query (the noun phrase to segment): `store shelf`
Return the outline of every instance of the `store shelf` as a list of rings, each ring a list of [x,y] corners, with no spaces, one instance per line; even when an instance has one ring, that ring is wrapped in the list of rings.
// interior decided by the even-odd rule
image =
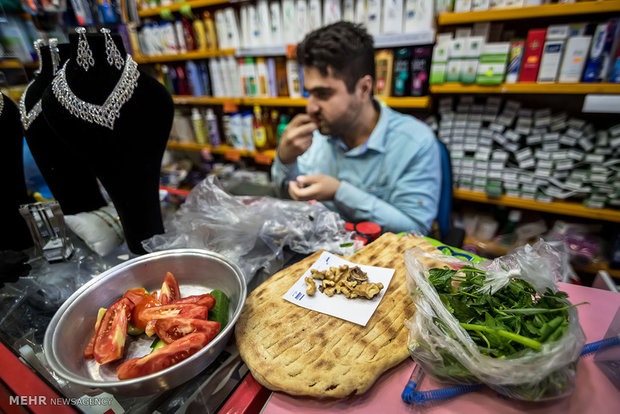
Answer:
[[[158,16],[163,10],[167,9],[171,11],[178,11],[184,6],[188,5],[192,8],[196,8],[229,3],[229,0],[191,0],[193,1],[177,2],[167,6],[162,6],[138,11],[139,17]]]
[[[524,209],[563,215],[593,219],[603,221],[620,222],[620,210],[608,209],[595,209],[586,207],[581,204],[574,202],[562,202],[558,201],[549,203],[532,200],[506,196],[502,196],[498,198],[490,198],[484,193],[459,189],[453,189],[453,198],[462,200],[520,208]]]
[[[410,33],[374,35],[374,48],[385,48],[407,46],[424,45],[433,44],[435,39],[435,31],[431,29],[426,30],[422,30]]]
[[[306,98],[269,97],[263,98],[227,98],[199,97],[178,95],[174,95],[173,99],[176,104],[215,105],[219,105],[229,103],[233,103],[240,105],[283,106],[286,107],[305,107],[307,102]],[[401,97],[378,98],[392,108],[428,108],[431,100],[429,96],[421,97]]]
[[[385,103],[388,106],[392,108],[429,108],[431,100],[429,96],[423,96],[421,97],[392,97],[384,98],[378,97],[378,99]]]
[[[194,96],[178,95],[174,95],[173,100],[175,104],[200,105],[223,105],[227,103],[241,104],[241,98],[223,97],[200,96],[198,97]]]
[[[492,21],[526,19],[574,15],[579,16],[589,14],[597,14],[615,12],[620,11],[620,0],[603,0],[601,1],[588,1],[572,3],[560,3],[537,6],[497,9],[456,13],[440,13],[438,16],[438,23],[440,26]]]
[[[168,62],[173,61],[178,61],[199,59],[203,59],[221,56],[229,56],[235,54],[235,49],[222,49],[214,51],[194,51],[181,54],[149,56],[136,56],[132,58],[139,64]]]
[[[237,49],[235,55],[241,57],[251,57],[274,56],[285,56],[287,49],[287,45],[280,45],[278,46],[259,47],[241,48]]]
[[[475,85],[466,85],[458,83],[446,83],[438,85],[431,85],[430,88],[431,93],[438,94],[469,94],[487,93],[506,94],[620,94],[620,84],[614,83],[576,83],[572,84],[568,83],[519,83],[509,84],[505,83],[497,86]]]
[[[302,107],[305,107],[307,103],[307,99],[303,98],[272,97],[268,97],[264,98],[241,98],[241,105],[251,105],[274,106]]]
[[[205,145],[194,143],[180,143],[172,141],[168,141],[167,147],[170,149],[189,151],[200,151],[204,149],[209,149],[214,154],[221,154],[231,161],[236,161],[241,157],[249,157],[254,158],[255,162],[266,165],[270,165],[275,157],[276,153],[275,149],[260,151],[253,151],[241,150],[225,145],[214,147],[210,145]]]

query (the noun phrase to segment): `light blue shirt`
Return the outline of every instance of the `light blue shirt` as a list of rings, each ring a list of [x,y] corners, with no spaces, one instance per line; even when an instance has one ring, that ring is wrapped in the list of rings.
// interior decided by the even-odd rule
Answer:
[[[412,231],[427,234],[437,214],[441,180],[441,173],[439,148],[432,130],[425,124],[410,116],[399,113],[382,104],[379,120],[368,140],[362,145],[349,150],[339,138],[323,135],[315,130],[311,147],[293,163],[284,165],[276,156],[271,171],[276,193],[279,197],[288,192],[288,181],[295,180],[298,175],[326,174],[341,180],[333,201],[322,202],[329,208],[339,212],[344,219],[352,222],[371,221],[380,225],[383,231],[397,232]]]

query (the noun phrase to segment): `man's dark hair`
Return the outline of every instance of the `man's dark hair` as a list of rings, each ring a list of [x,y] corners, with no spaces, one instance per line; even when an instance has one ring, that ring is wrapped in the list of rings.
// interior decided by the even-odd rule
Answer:
[[[297,46],[297,59],[300,64],[306,67],[314,67],[324,76],[328,76],[328,67],[332,68],[334,76],[343,80],[349,93],[353,93],[358,80],[366,75],[372,76],[374,84],[375,74],[375,61],[373,39],[362,25],[343,21],[339,21],[311,32]]]

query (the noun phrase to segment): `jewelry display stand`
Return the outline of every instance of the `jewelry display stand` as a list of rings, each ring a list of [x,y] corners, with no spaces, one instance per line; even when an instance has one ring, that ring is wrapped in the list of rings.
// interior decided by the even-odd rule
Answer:
[[[121,220],[129,249],[136,254],[146,253],[140,242],[164,231],[160,207],[159,194],[160,165],[172,125],[173,105],[171,96],[163,85],[142,72],[138,72],[134,62],[126,53],[119,36],[112,36],[115,45],[123,59],[124,65],[120,70],[113,64],[108,64],[104,34],[70,34],[71,56],[50,87],[45,91],[42,100],[43,115],[51,128],[83,160],[90,165],[112,200]],[[91,65],[84,69],[84,49],[86,45],[92,53]]]
[[[58,58],[54,57],[52,53],[53,46],[39,45],[40,65],[40,71],[24,92],[20,101],[20,109],[25,136],[33,157],[51,192],[60,205],[64,214],[69,215],[96,210],[107,204],[100,191],[94,172],[90,169],[88,161],[79,155],[50,129],[44,117],[40,114],[41,100],[45,90],[51,83],[55,73],[68,58],[70,53],[69,44],[58,45]]]
[[[28,197],[25,182],[23,163],[23,135],[19,112],[16,104],[0,92],[0,138],[2,142],[2,149],[0,159],[0,176],[5,177],[2,190],[2,197],[0,203],[0,217],[2,221],[0,227],[0,251],[9,250],[22,250],[32,246],[33,242],[26,224],[19,212],[20,205],[29,203],[31,201]]]

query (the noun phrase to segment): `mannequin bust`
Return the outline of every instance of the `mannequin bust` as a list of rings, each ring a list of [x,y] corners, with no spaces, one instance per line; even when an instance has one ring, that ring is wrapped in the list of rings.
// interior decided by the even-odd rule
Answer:
[[[172,125],[173,111],[173,100],[166,88],[154,79],[139,71],[137,83],[123,77],[125,73],[137,73],[126,69],[132,67],[119,36],[111,36],[123,60],[123,66],[120,70],[107,62],[105,39],[103,34],[86,34],[88,45],[95,63],[85,71],[78,61],[79,36],[73,33],[70,37],[71,56],[64,69],[64,76],[71,96],[93,105],[103,105],[110,95],[126,88],[127,84],[135,85],[129,99],[121,104],[118,118],[112,118],[113,124],[108,126],[82,119],[76,111],[84,102],[61,103],[59,95],[54,93],[56,83],[45,91],[42,100],[43,115],[53,131],[84,160],[90,165],[110,196],[119,215],[129,248],[133,252],[139,254],[145,253],[140,241],[164,232],[159,199],[159,187],[160,165]],[[62,78],[62,69],[54,82]],[[111,110],[102,111],[106,116]]]
[[[16,104],[0,92],[0,107],[0,135],[2,142],[2,149],[0,159],[0,175],[6,178],[3,185],[2,198],[0,205],[0,217],[2,217],[2,226],[0,232],[0,250],[22,250],[34,245],[31,236],[25,221],[19,212],[19,205],[32,202],[27,195],[24,175],[23,160],[23,134],[19,112]]]
[[[86,160],[78,156],[75,151],[50,130],[43,116],[39,114],[27,128],[24,124],[24,133],[29,147],[33,156],[55,199],[59,202],[64,214],[76,214],[82,212],[96,210],[106,205],[95,176]],[[40,46],[40,68],[39,72],[29,86],[23,97],[26,112],[32,112],[34,107],[41,99],[46,88],[50,85],[55,73],[69,57],[69,44],[60,44],[58,48],[60,58],[55,69],[50,46],[44,45]]]

